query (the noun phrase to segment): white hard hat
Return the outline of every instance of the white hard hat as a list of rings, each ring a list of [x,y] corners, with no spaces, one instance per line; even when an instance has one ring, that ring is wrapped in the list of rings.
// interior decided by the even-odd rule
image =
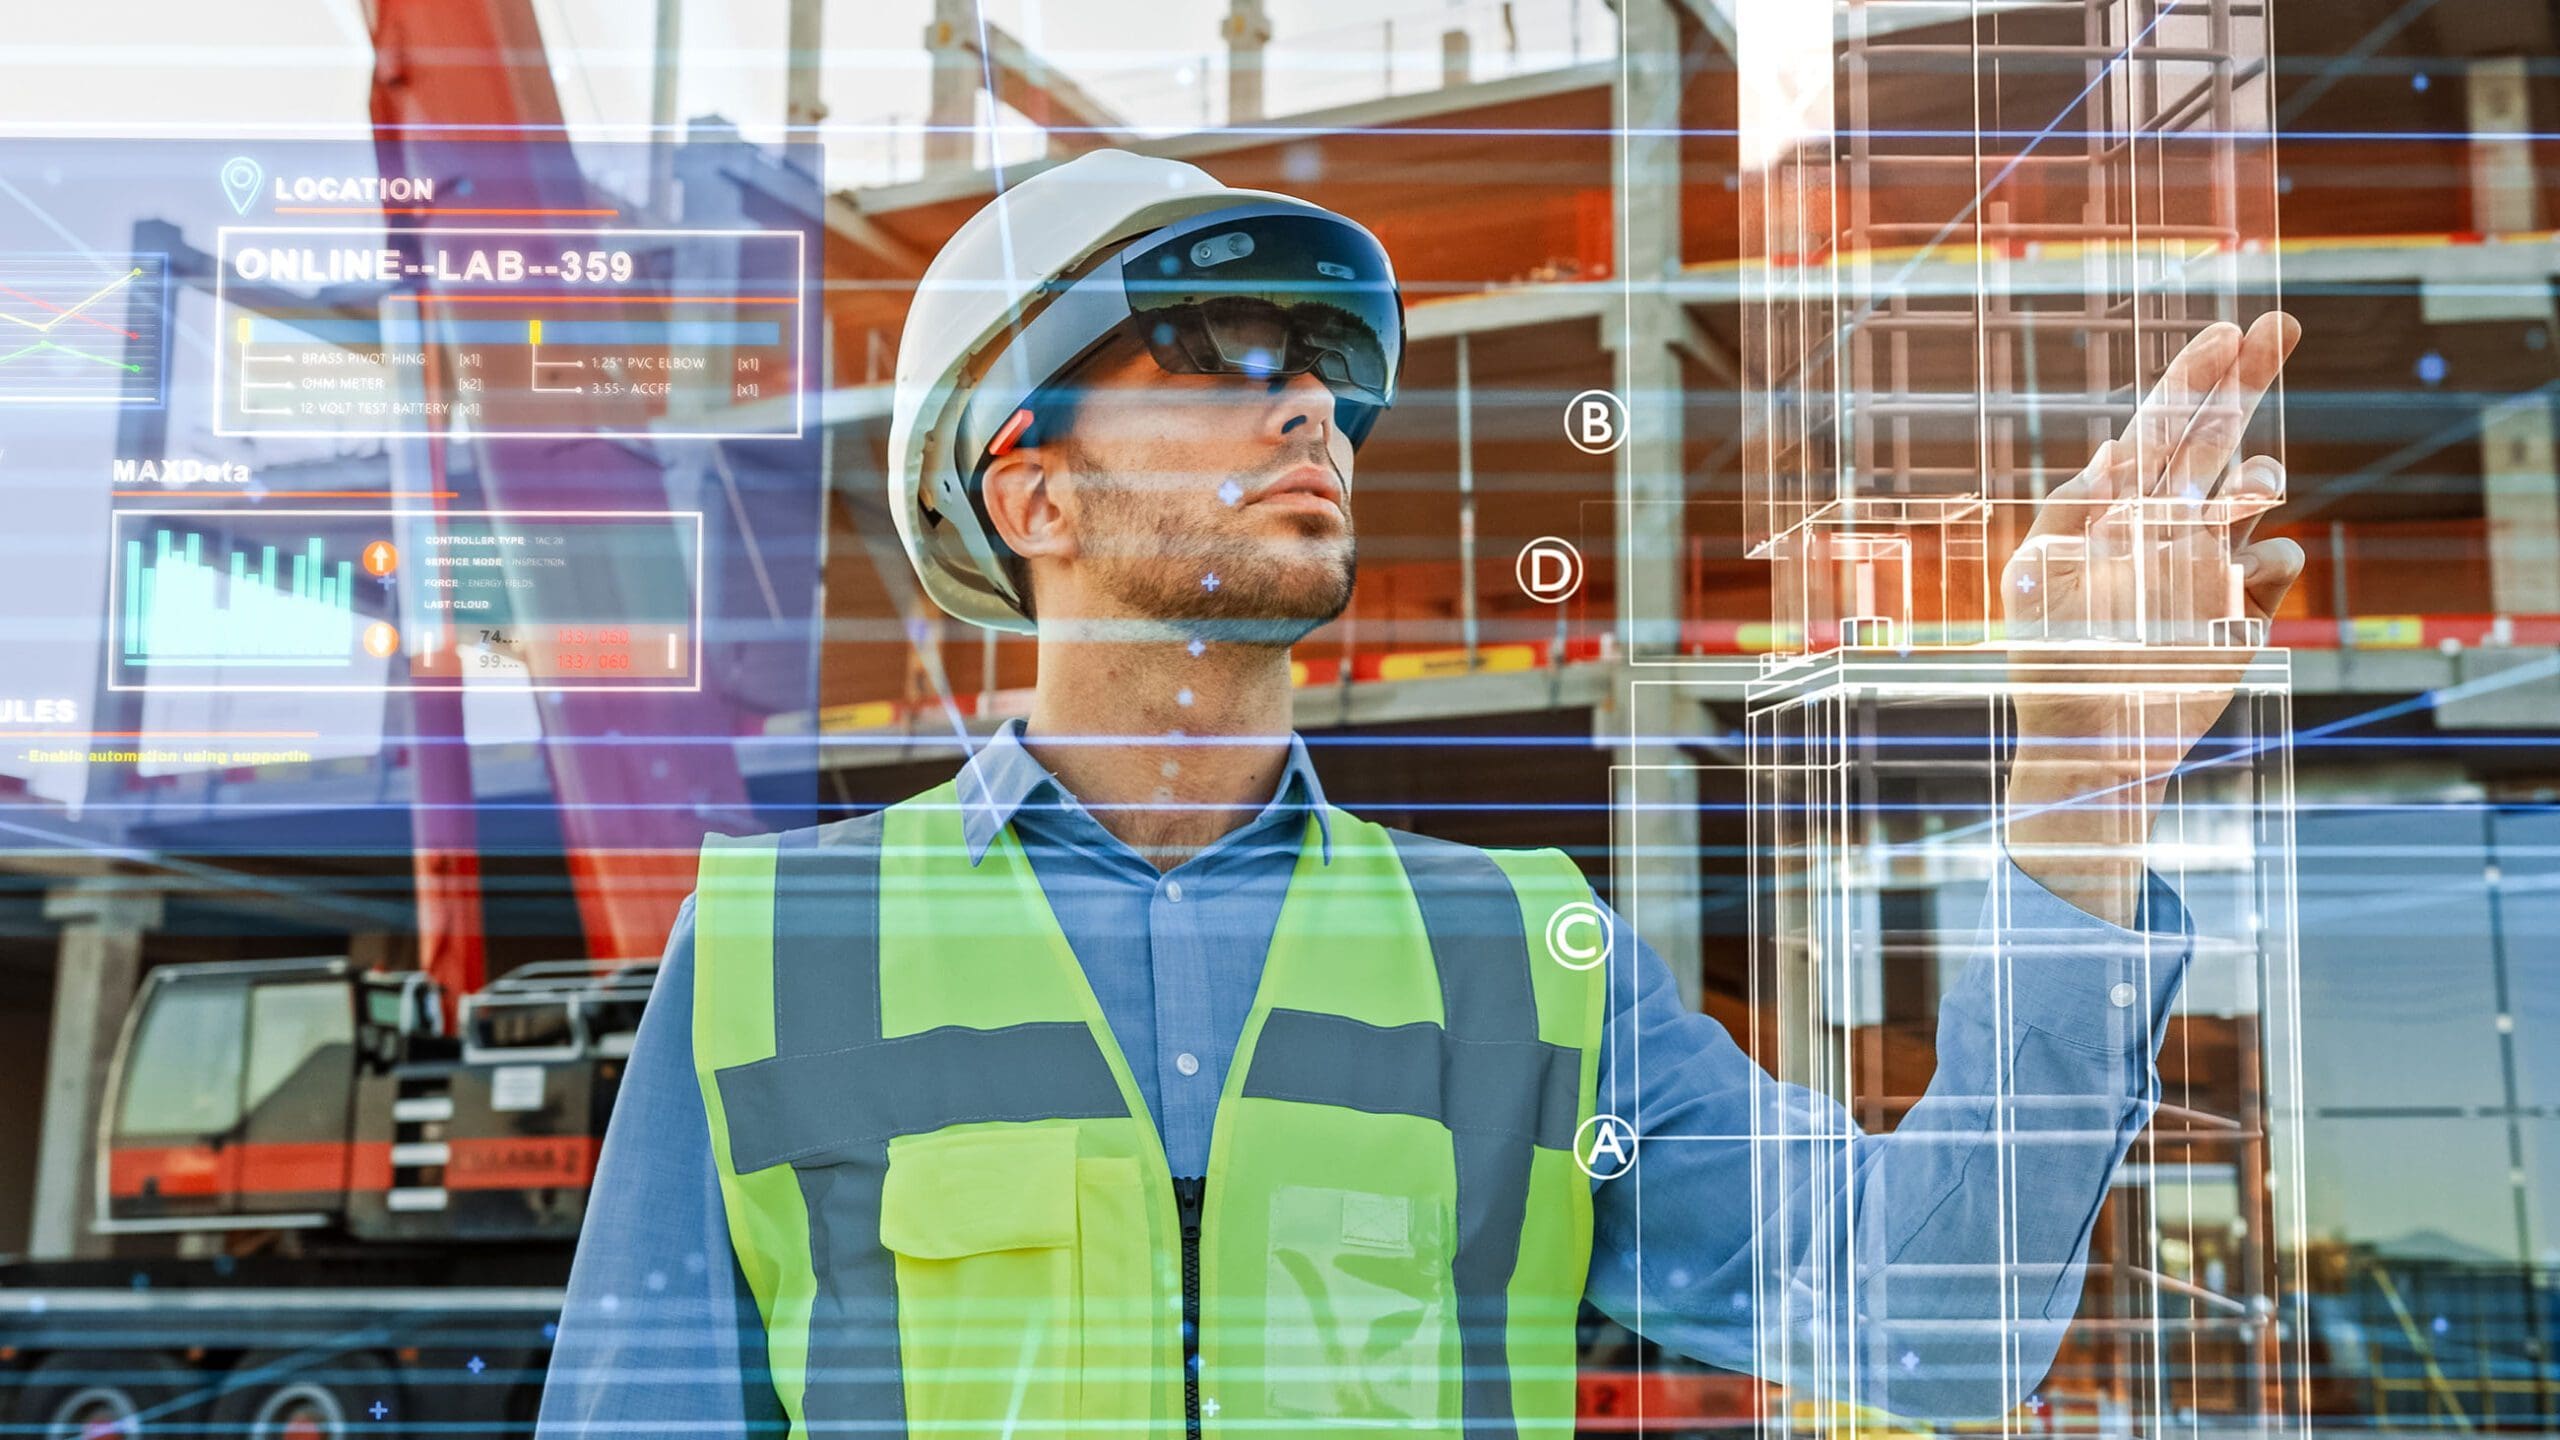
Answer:
[[[1374,243],[1364,230],[1319,207],[1276,193],[1228,187],[1191,164],[1104,148],[1044,171],[999,193],[960,228],[921,277],[898,347],[887,470],[888,500],[903,546],[929,597],[955,617],[991,628],[1027,633],[1035,630],[1004,566],[1001,540],[987,532],[969,492],[971,474],[984,453],[1000,453],[1021,430],[1018,422],[991,446],[985,433],[964,436],[963,418],[982,379],[1008,396],[1053,379],[1052,373],[1027,374],[1019,338],[1042,309],[1057,305],[1063,282],[1109,250],[1192,218],[1249,206],[1257,214],[1320,217]],[[1390,371],[1400,359],[1401,315],[1390,272],[1372,279],[1397,306],[1395,352],[1385,359]]]

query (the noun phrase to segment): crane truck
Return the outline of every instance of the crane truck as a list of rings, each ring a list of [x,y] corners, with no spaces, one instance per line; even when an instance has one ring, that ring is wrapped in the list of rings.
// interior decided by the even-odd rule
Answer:
[[[94,1228],[112,1247],[108,1258],[0,1262],[0,1370],[15,1434],[56,1437],[222,1434],[266,1440],[331,1440],[343,1434],[528,1434],[596,1158],[657,965],[542,962],[519,966],[445,1013],[446,995],[423,972],[356,971],[344,957],[161,965],[147,973],[121,1028],[93,1142]]]

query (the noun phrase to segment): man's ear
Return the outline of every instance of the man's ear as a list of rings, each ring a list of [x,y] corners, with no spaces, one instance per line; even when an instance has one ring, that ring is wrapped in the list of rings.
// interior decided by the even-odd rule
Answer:
[[[1071,511],[1058,483],[1059,458],[1052,447],[1034,446],[1017,449],[993,460],[982,476],[982,495],[990,521],[998,534],[1013,551],[1024,558],[1068,558],[1076,554]]]

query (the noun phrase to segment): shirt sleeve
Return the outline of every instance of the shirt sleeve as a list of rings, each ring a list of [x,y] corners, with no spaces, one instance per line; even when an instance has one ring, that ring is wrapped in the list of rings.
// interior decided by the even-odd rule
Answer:
[[[1934,1075],[1891,1133],[1868,1134],[1829,1095],[1773,1079],[1712,1019],[1686,1008],[1662,959],[1618,928],[1598,1106],[1628,1119],[1639,1137],[1634,1165],[1595,1186],[1595,1243],[1587,1296],[1598,1309],[1662,1346],[1724,1368],[1789,1378],[1900,1416],[1976,1417],[2010,1410],[2040,1384],[2077,1305],[2091,1230],[2125,1152],[2158,1101],[2155,1054],[2194,939],[2184,906],[2155,874],[2136,930],[2116,927],[2065,902],[2009,864],[1991,884],[1970,953],[1939,1007]]]
[[[762,1320],[731,1248],[690,1041],[694,903],[689,897],[680,912],[637,1034],[602,1146],[543,1389],[535,1440],[587,1440],[591,1437],[734,1437],[780,1435],[788,1428],[765,1361]]]

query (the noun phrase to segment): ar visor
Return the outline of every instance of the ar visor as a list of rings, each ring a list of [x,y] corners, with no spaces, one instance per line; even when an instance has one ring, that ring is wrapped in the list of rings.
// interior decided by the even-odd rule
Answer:
[[[1284,214],[1237,218],[1168,237],[1122,261],[1123,280],[1135,327],[1160,367],[1172,373],[1240,375],[1260,379],[1312,373],[1355,412],[1341,417],[1346,435],[1358,444],[1380,411],[1392,404],[1403,340],[1401,304],[1383,251],[1364,230],[1320,214]]]
[[[1297,207],[1256,203],[1203,214],[1149,234],[1079,275],[1050,283],[1051,300],[1023,323],[976,385],[958,423],[952,455],[959,479],[975,501],[977,473],[990,456],[1040,441],[1040,413],[1065,408],[1079,364],[1123,327],[1142,340],[1161,369],[1178,374],[1229,374],[1265,380],[1313,373],[1336,397],[1335,424],[1356,447],[1394,400],[1404,336],[1402,305],[1385,252],[1368,232],[1347,220]]]

